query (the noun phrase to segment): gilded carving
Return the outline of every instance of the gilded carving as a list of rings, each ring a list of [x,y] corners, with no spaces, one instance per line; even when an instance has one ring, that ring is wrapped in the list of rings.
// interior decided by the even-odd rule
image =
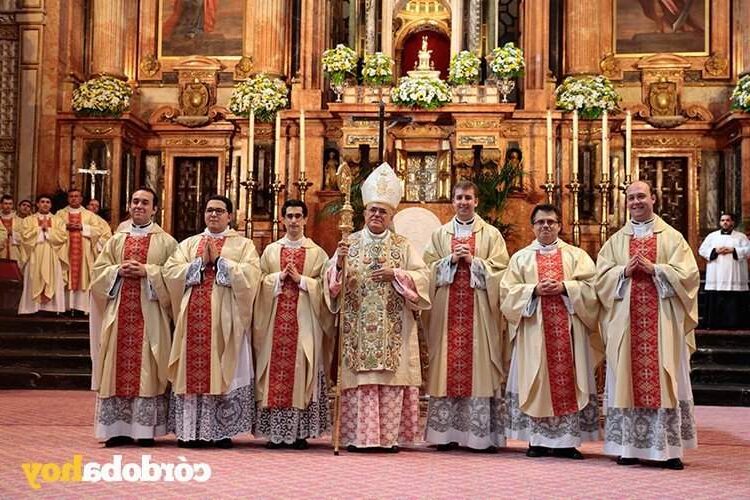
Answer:
[[[728,65],[728,60],[722,53],[718,53],[714,52],[710,56],[705,62],[704,65],[705,70],[708,75],[718,77],[723,76],[727,73]]]
[[[705,121],[713,121],[713,115],[706,107],[699,105],[690,105],[685,108],[685,114],[688,118],[696,120]]]
[[[242,56],[236,65],[234,75],[235,80],[242,80],[247,79],[250,75],[254,67],[253,60],[252,56]]]
[[[15,151],[15,140],[13,139],[7,139],[3,138],[1,139],[0,140],[0,152],[5,153],[11,153]]]
[[[378,135],[346,135],[345,146],[357,146],[363,144],[369,145],[372,147],[378,147]]]
[[[107,135],[115,129],[112,127],[95,127],[83,126],[83,129],[90,134],[95,135]]]
[[[197,79],[190,83],[184,85],[180,97],[181,112],[187,116],[205,116],[208,112],[210,97],[210,92],[207,85]]]
[[[643,148],[658,147],[687,147],[692,148],[701,146],[701,139],[698,137],[663,136],[636,137],[634,141],[635,146]]]
[[[225,141],[222,139],[218,139],[210,140],[205,138],[191,137],[185,137],[183,138],[169,138],[164,141],[165,146],[175,146],[198,147],[208,146],[217,147],[225,146]]]
[[[676,84],[663,79],[650,85],[649,100],[649,104],[651,112],[651,116],[673,116],[677,115],[677,105]]]
[[[161,68],[161,64],[153,54],[147,54],[142,60],[139,66],[140,71],[142,76],[148,77],[150,78],[155,76],[159,72]]]
[[[0,192],[7,193],[14,191],[17,165],[15,150],[15,144],[18,110],[18,74],[19,68],[18,61],[19,45],[17,27],[13,15],[0,15],[0,170]]]
[[[490,146],[494,146],[497,144],[497,140],[495,136],[489,135],[481,135],[483,136],[475,135],[461,135],[458,139],[458,147],[470,147],[474,145]]]
[[[456,125],[456,129],[496,129],[500,127],[500,120],[490,119],[474,119],[470,120],[457,120]]]
[[[618,79],[622,77],[622,70],[619,61],[615,57],[613,53],[608,53],[600,62],[600,67],[602,74],[608,78],[613,79]]]

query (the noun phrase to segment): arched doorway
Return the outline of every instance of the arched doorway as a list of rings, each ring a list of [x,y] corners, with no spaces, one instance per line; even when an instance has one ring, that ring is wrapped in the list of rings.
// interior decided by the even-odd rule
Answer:
[[[404,76],[409,71],[414,69],[415,63],[418,59],[418,52],[420,51],[423,37],[427,35],[428,49],[432,51],[431,59],[434,64],[434,70],[440,70],[440,79],[447,79],[450,59],[450,38],[445,34],[438,31],[427,29],[411,32],[405,39],[403,43],[399,48],[400,54],[400,76]]]

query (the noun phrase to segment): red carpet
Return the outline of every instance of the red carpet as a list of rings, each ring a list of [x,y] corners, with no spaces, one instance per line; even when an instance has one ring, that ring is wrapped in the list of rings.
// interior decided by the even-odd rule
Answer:
[[[584,462],[553,458],[531,459],[524,456],[525,443],[511,441],[508,448],[495,455],[484,455],[461,451],[440,453],[423,445],[393,455],[342,453],[334,458],[328,441],[315,441],[307,451],[265,450],[262,441],[246,438],[235,439],[236,447],[230,450],[189,450],[176,448],[174,437],[164,438],[152,449],[129,447],[106,449],[92,437],[94,394],[89,392],[47,391],[1,391],[0,396],[0,498],[43,497],[63,498],[112,497],[214,498],[220,497],[305,498],[454,498],[458,497],[569,498],[750,498],[750,408],[697,407],[699,449],[686,452],[684,471],[671,471],[641,466],[623,468],[601,454],[601,443],[588,444],[581,450],[588,456]],[[63,464],[72,461],[75,454],[82,454],[82,464],[113,462],[113,456],[121,453],[123,463],[141,463],[142,454],[151,454],[151,462],[179,464],[182,456],[191,464],[201,462],[211,465],[212,476],[208,481],[139,483],[127,482],[40,482],[41,488],[32,490],[22,469],[22,464],[32,462]],[[56,470],[51,466],[38,472],[53,478]]]

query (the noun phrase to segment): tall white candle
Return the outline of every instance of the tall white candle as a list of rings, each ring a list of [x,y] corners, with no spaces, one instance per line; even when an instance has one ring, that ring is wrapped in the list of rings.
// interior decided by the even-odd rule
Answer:
[[[248,153],[247,164],[248,180],[252,180],[255,174],[254,169],[254,149],[255,129],[254,131],[255,123],[254,111],[252,108],[249,115],[249,123],[248,146]]]
[[[629,177],[631,170],[631,164],[632,134],[632,115],[629,109],[626,114],[626,120],[625,143],[625,175]]]
[[[608,119],[608,113],[605,109],[602,116],[602,161],[601,165],[602,173],[602,179],[608,179],[609,173],[609,142]]]
[[[304,176],[305,172],[305,135],[305,111],[301,109],[300,114],[300,132],[299,130],[300,138],[300,177]]]
[[[546,137],[547,151],[546,172],[548,177],[553,174],[553,153],[552,114],[551,110],[547,110],[546,123]]]
[[[578,177],[578,171],[579,167],[578,162],[579,157],[578,150],[579,147],[578,142],[579,135],[578,130],[579,123],[578,122],[578,112],[576,108],[573,112],[572,135],[572,178],[577,181]]]
[[[273,171],[278,181],[278,175],[280,170],[281,152],[281,121],[280,112],[276,112],[275,133],[275,148],[274,163],[274,167]]]

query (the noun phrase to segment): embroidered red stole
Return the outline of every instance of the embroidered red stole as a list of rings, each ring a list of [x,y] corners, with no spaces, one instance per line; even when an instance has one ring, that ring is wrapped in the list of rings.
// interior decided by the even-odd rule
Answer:
[[[659,325],[658,310],[659,296],[652,276],[639,271],[633,274],[631,281],[630,307],[631,363],[632,383],[634,407],[641,408],[659,408],[661,404],[661,395],[659,373],[658,331]],[[656,262],[657,254],[657,245],[656,234],[646,238],[631,238],[629,246],[629,256],[642,255],[652,262]]]
[[[116,379],[115,395],[119,397],[137,397],[140,392],[140,378],[144,330],[144,319],[141,304],[141,278],[123,278],[120,293],[120,300],[117,318],[117,332]],[[136,236],[128,235],[125,240],[122,261],[133,260],[146,264],[151,234],[143,236]]]
[[[69,261],[70,265],[68,289],[76,291],[81,290],[80,280],[81,268],[83,253],[82,230],[68,230],[69,240]],[[68,213],[68,224],[82,224],[82,217],[81,213],[71,213]]]
[[[269,370],[268,408],[291,408],[293,404],[293,392],[295,377],[295,368],[299,327],[297,317],[297,307],[299,295],[299,286],[288,276],[282,283],[282,290],[278,298],[273,330],[272,346]],[[301,274],[304,267],[306,252],[305,248],[290,248],[282,247],[280,257],[280,266],[282,270],[290,263],[292,263]]]
[[[214,266],[206,265],[200,284],[193,286],[188,306],[186,341],[186,392],[193,394],[202,394],[210,392],[211,360],[212,322],[211,299],[216,273]],[[209,236],[203,236],[197,248],[196,256],[201,256],[207,243]],[[220,255],[226,239],[217,237],[214,242]]]
[[[11,243],[13,223],[13,217],[7,219],[3,218],[0,218],[7,232],[8,238],[6,246],[6,254],[5,258],[10,260],[11,256],[10,249],[11,251]]]
[[[543,325],[547,366],[554,415],[559,416],[574,413],[579,410],[576,395],[576,384],[570,327],[569,316],[561,295],[540,296]],[[556,251],[547,253],[537,252],[536,257],[537,271],[539,282],[545,279],[564,280],[562,253],[558,248]]]
[[[448,313],[447,322],[448,331],[447,348],[447,397],[471,397],[472,393],[473,365],[473,336],[474,291],[471,287],[471,266],[462,260],[458,263],[454,279],[449,289]],[[475,249],[475,235],[473,232],[469,238],[457,238],[453,236],[451,242],[451,251],[459,244],[469,244],[473,256]]]

